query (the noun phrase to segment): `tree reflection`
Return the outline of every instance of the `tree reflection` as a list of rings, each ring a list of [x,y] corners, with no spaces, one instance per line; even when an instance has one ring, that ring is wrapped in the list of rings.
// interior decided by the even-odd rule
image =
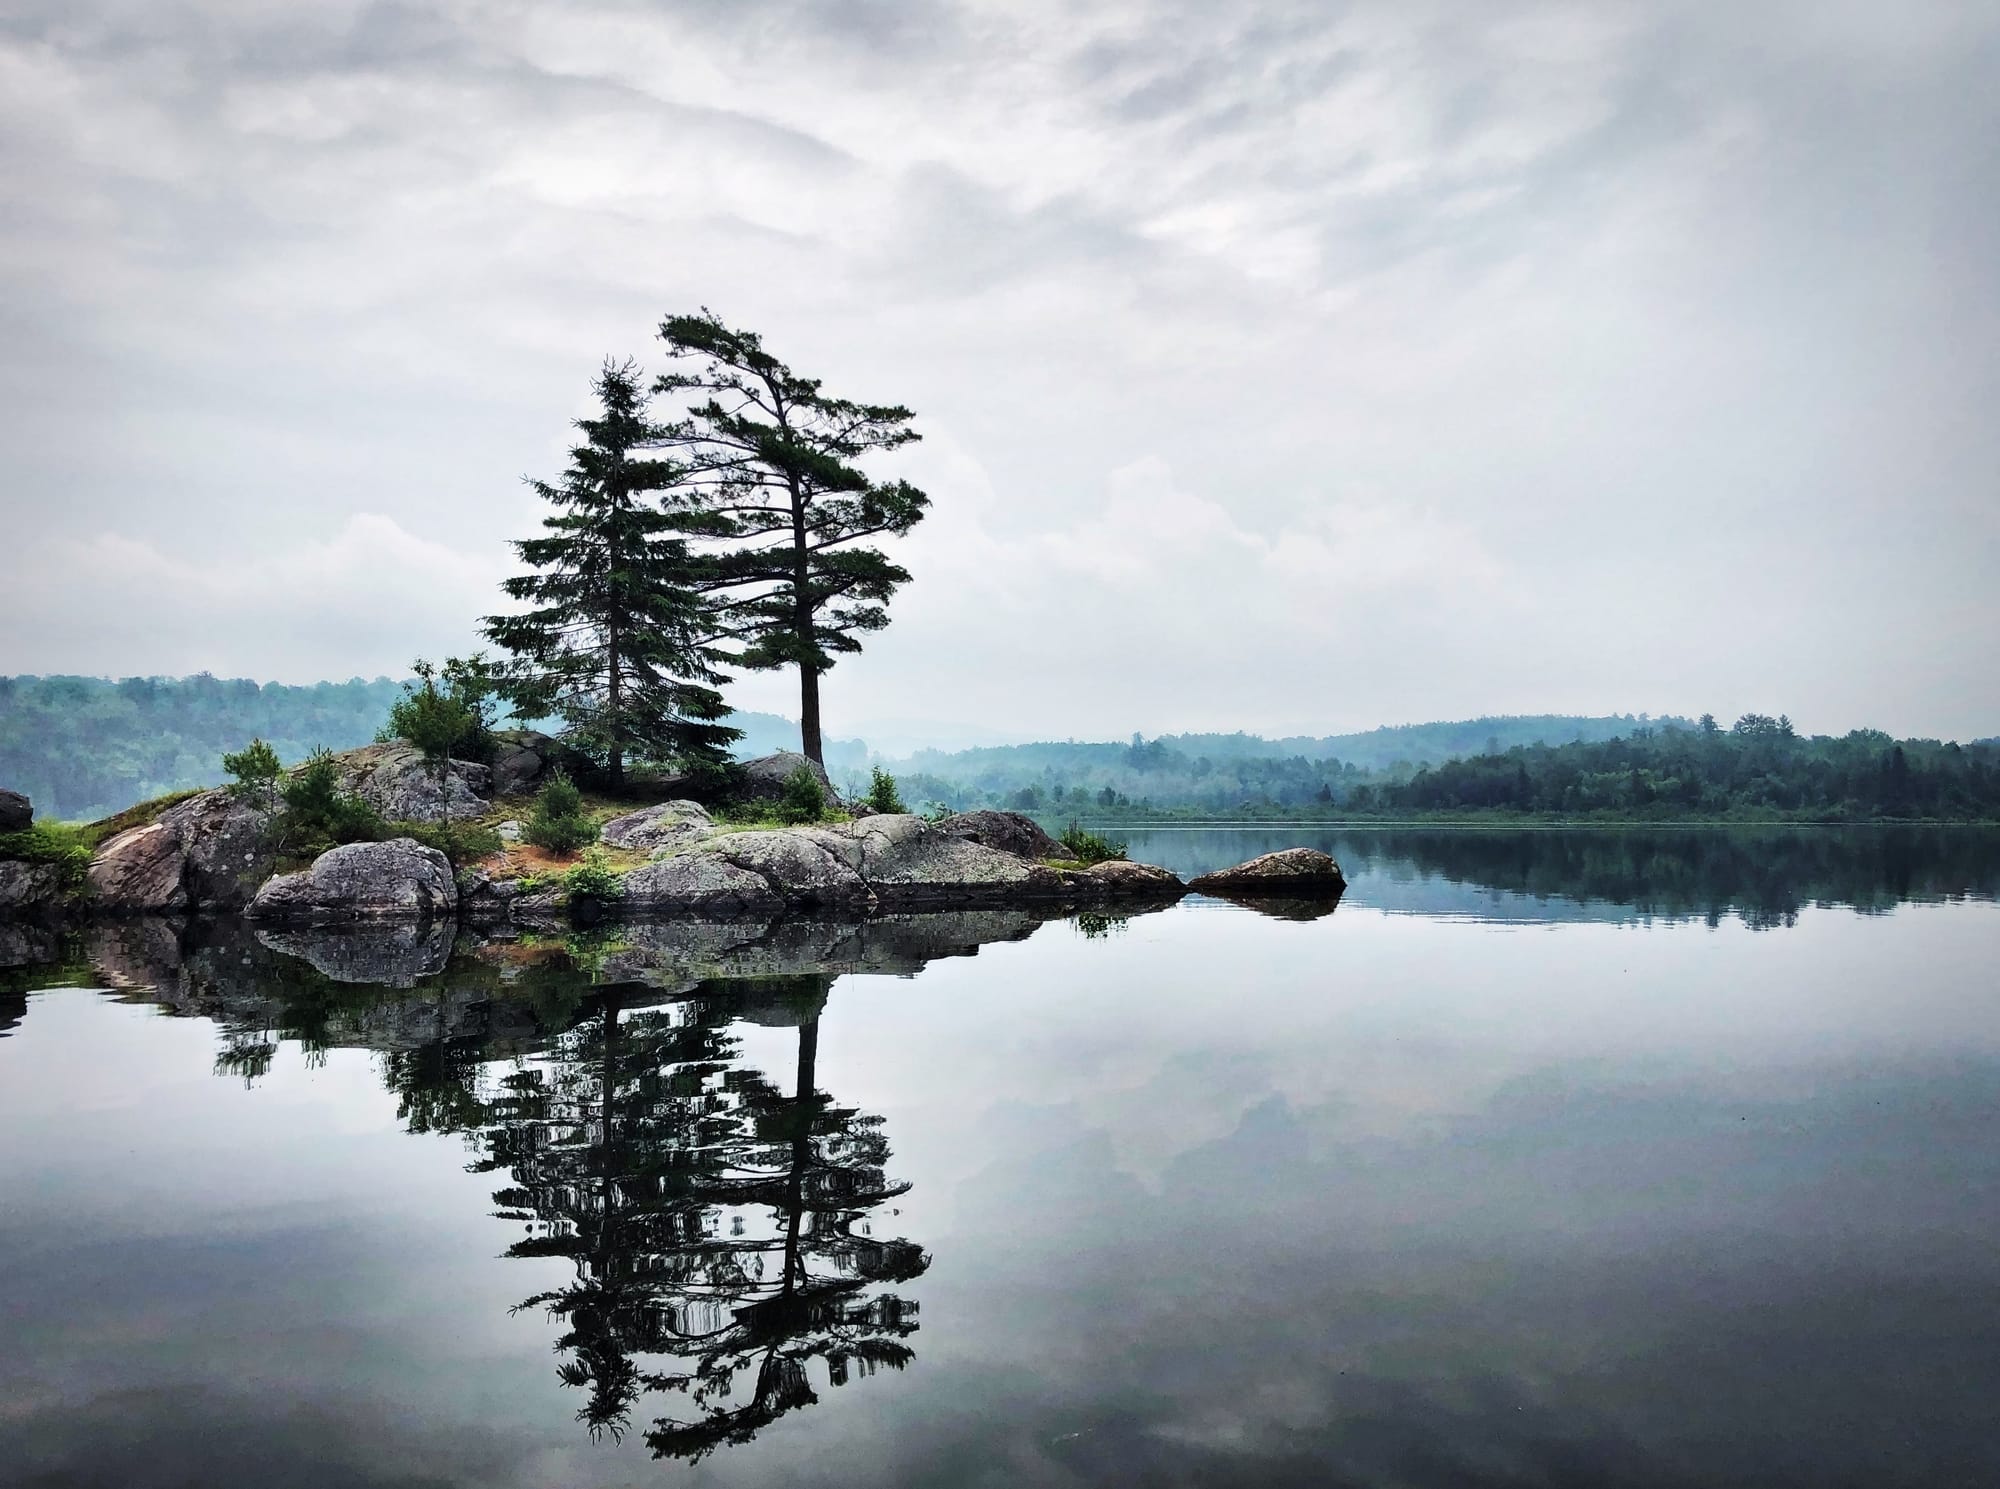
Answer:
[[[699,1459],[720,1445],[747,1441],[772,1420],[818,1399],[808,1366],[822,1360],[828,1383],[908,1362],[917,1305],[881,1289],[921,1275],[929,1259],[914,1242],[872,1238],[868,1212],[906,1189],[884,1176],[889,1152],[880,1119],[836,1104],[815,1085],[819,1019],[831,977],[767,979],[745,998],[709,989],[661,1007],[627,1007],[631,989],[602,988],[583,1020],[555,1038],[547,1056],[499,1082],[475,1169],[510,1175],[495,1197],[502,1216],[528,1228],[508,1255],[564,1259],[574,1280],[524,1301],[562,1321],[560,1379],[587,1394],[578,1416],[595,1433],[622,1435],[647,1392],[680,1393],[691,1411],[660,1417],[644,1435],[656,1455]],[[729,1022],[745,1015],[797,1030],[790,1093],[740,1062]]]

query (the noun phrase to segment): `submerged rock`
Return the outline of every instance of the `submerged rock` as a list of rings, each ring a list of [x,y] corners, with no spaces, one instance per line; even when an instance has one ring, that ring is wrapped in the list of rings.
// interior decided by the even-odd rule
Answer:
[[[935,825],[945,834],[992,849],[1036,860],[1067,857],[1066,851],[1061,844],[1030,818],[1020,813],[1001,810],[976,810],[947,817]]]
[[[417,920],[456,913],[458,894],[450,864],[443,854],[405,837],[379,843],[354,843],[335,848],[321,855],[307,871],[273,877],[258,891],[247,912],[250,918],[323,924],[357,920]]]
[[[1261,855],[1236,866],[1200,876],[1189,882],[1188,888],[1196,892],[1234,898],[1267,895],[1296,897],[1313,893],[1338,895],[1347,884],[1337,862],[1324,852],[1301,846]]]
[[[692,842],[712,831],[715,826],[707,811],[696,802],[682,799],[663,802],[608,820],[600,830],[600,841],[608,846],[634,850],[651,851]]]
[[[26,830],[32,823],[33,815],[32,804],[28,796],[10,789],[0,788],[0,834]]]

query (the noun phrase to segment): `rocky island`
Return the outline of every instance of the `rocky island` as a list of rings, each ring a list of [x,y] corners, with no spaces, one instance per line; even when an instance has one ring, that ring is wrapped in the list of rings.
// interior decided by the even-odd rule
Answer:
[[[708,918],[830,912],[847,915],[992,908],[1078,908],[1172,903],[1191,889],[1169,870],[1116,857],[1084,864],[1024,814],[988,810],[932,818],[841,803],[820,767],[799,754],[782,752],[738,765],[720,783],[671,777],[656,783],[664,799],[621,810],[595,823],[594,876],[583,882],[517,847],[532,794],[563,761],[562,743],[530,730],[504,735],[491,764],[455,760],[436,772],[407,744],[375,744],[332,757],[340,787],[388,823],[452,821],[485,829],[502,850],[457,862],[414,836],[347,842],[289,863],[278,800],[226,788],[183,794],[110,818],[78,880],[76,864],[0,858],[0,916],[72,914],[94,917],[233,911],[272,927],[457,919],[487,927],[699,915]],[[1330,856],[1293,848],[1196,882],[1193,888],[1227,897],[1336,897],[1345,883]],[[746,810],[774,800],[801,770],[814,775],[832,808],[823,821],[785,825],[740,821]],[[19,839],[32,821],[27,800],[5,792],[4,807]]]

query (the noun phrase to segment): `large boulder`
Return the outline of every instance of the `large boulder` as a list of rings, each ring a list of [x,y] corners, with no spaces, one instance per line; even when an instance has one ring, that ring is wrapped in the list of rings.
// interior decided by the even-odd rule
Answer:
[[[718,834],[667,855],[624,876],[622,906],[627,911],[690,909],[732,914],[810,907],[898,909],[1177,897],[1183,886],[1167,871],[1129,863],[1103,871],[1064,871],[956,837],[911,814],[877,814],[852,823]]]
[[[522,795],[539,788],[548,769],[562,762],[568,749],[551,736],[535,730],[511,730],[497,734],[495,755],[491,768],[490,788],[495,797],[509,797]]]
[[[830,803],[840,800],[823,766],[798,751],[781,751],[740,763],[736,771],[734,794],[744,801],[774,801],[782,798],[786,784],[799,769],[805,768],[819,780]]]
[[[1000,810],[979,810],[952,815],[937,823],[939,830],[950,836],[996,850],[1036,860],[1067,857],[1063,846],[1030,818],[1020,813]]]
[[[10,789],[0,788],[0,834],[27,830],[33,819],[32,803],[26,795]]]
[[[695,841],[714,830],[714,823],[705,809],[692,800],[672,800],[646,807],[609,820],[600,828],[600,841],[608,846],[649,852],[678,846]]]
[[[456,913],[458,894],[450,864],[443,854],[405,837],[379,843],[354,843],[328,850],[303,872],[278,876],[264,883],[246,911],[252,919],[321,924],[368,920],[419,920]]]
[[[186,859],[180,839],[168,824],[157,821],[121,831],[102,844],[88,867],[87,880],[91,901],[100,909],[114,914],[179,911],[187,907],[188,895],[183,881]]]
[[[237,909],[246,904],[275,865],[276,852],[270,836],[271,813],[224,789],[201,793],[166,810],[157,820],[178,839],[184,858],[183,883],[189,908]]]
[[[474,816],[485,809],[484,795],[490,790],[491,774],[487,767],[473,762],[454,760],[449,763],[442,793],[437,777],[414,746],[398,741],[365,746],[336,756],[341,788],[368,802],[388,821],[436,821],[440,815],[441,799],[448,796],[452,816]]]
[[[226,790],[201,792],[164,810],[154,822],[127,829],[102,843],[88,870],[90,900],[100,911],[119,914],[205,909],[233,909],[245,905],[276,861],[268,836],[271,814]]]
[[[1347,884],[1337,862],[1329,854],[1313,849],[1297,847],[1264,854],[1236,866],[1196,877],[1187,887],[1195,892],[1233,898],[1273,896],[1339,895]]]

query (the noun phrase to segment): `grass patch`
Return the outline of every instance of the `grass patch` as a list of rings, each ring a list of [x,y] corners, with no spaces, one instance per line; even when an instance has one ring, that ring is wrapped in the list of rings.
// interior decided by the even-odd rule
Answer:
[[[1057,838],[1069,855],[1062,866],[1086,867],[1106,861],[1121,861],[1127,858],[1127,847],[1084,828],[1073,820]]]
[[[92,851],[117,834],[132,828],[149,825],[155,821],[169,808],[204,793],[207,788],[196,788],[169,793],[135,805],[110,816],[73,827],[77,840]]]
[[[58,822],[35,822],[24,830],[0,835],[0,858],[56,866],[59,871],[59,885],[65,893],[74,893],[82,889],[92,856],[92,847],[85,839],[88,827]]]

